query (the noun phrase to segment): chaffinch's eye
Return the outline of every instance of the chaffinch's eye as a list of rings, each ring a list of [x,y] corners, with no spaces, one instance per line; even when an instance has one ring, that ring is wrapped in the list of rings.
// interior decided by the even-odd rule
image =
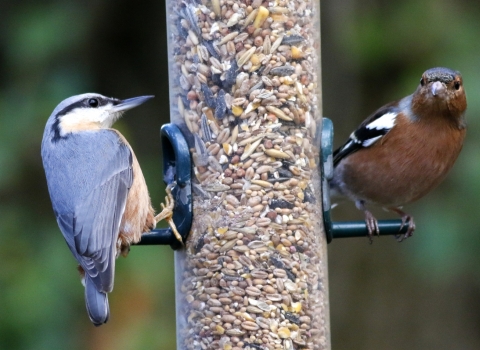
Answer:
[[[454,84],[455,89],[458,90],[459,90],[460,86],[461,85],[459,81],[455,81]]]
[[[99,105],[99,101],[97,99],[93,98],[89,99],[88,102],[89,106],[94,108],[98,106]]]
[[[420,79],[420,83],[422,87],[423,86],[425,85],[425,81],[423,77]]]

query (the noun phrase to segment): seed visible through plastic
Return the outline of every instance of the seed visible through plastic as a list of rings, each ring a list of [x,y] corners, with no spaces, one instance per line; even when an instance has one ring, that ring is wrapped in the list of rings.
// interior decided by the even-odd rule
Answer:
[[[179,124],[189,144],[193,162],[193,182],[194,222],[182,258],[178,260],[178,319],[179,349],[326,349],[328,345],[326,256],[322,248],[325,244],[320,225],[318,154],[315,137],[320,117],[318,94],[319,82],[318,31],[319,3],[314,1],[286,0],[267,2],[259,0],[217,0],[195,1],[168,0],[171,65],[172,121]]]

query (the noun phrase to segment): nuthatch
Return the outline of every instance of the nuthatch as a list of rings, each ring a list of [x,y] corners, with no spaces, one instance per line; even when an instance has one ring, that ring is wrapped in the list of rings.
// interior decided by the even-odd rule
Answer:
[[[68,97],[56,107],[47,121],[43,137],[41,153],[50,195],[57,221],[69,248],[78,262],[85,290],[86,307],[92,323],[97,326],[107,322],[109,315],[109,308],[107,294],[113,290],[114,280],[115,259],[120,254],[127,255],[130,245],[140,241],[142,233],[148,232],[156,226],[157,221],[163,218],[171,219],[173,204],[167,199],[167,207],[155,218],[145,180],[138,162],[132,149],[125,137],[110,127],[125,111],[140,105],[154,96],[144,96],[121,100],[91,93]]]

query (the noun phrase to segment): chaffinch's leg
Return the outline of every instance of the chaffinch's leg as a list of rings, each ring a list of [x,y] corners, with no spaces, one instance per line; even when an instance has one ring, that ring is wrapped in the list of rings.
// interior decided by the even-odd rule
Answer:
[[[365,220],[368,231],[368,236],[371,244],[373,241],[372,237],[375,233],[378,237],[379,235],[379,231],[378,222],[371,212],[366,209],[364,201],[359,200],[355,202],[356,206],[358,209],[363,211],[365,215]]]
[[[400,229],[401,231],[407,224],[408,226],[407,232],[403,235],[399,234],[395,235],[395,239],[396,238],[398,242],[402,242],[405,239],[412,236],[414,231],[415,231],[416,226],[412,216],[404,212],[398,208],[388,208],[389,210],[401,215],[402,223],[402,225]]]

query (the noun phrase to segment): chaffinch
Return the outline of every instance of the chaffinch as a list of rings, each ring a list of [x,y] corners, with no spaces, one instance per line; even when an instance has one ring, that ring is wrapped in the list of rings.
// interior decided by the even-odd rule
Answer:
[[[399,242],[411,236],[415,229],[413,217],[401,210],[401,206],[419,199],[440,184],[454,163],[461,150],[466,131],[465,114],[467,104],[461,73],[447,68],[432,68],[423,73],[419,86],[413,94],[385,105],[371,115],[353,132],[345,143],[334,152],[334,175],[330,183],[332,196],[343,195],[354,201],[358,209],[364,211],[370,240],[374,234],[379,234],[378,223],[374,216],[366,208],[366,204],[377,204],[402,216],[402,228],[408,224],[407,232],[403,236],[397,235]]]

